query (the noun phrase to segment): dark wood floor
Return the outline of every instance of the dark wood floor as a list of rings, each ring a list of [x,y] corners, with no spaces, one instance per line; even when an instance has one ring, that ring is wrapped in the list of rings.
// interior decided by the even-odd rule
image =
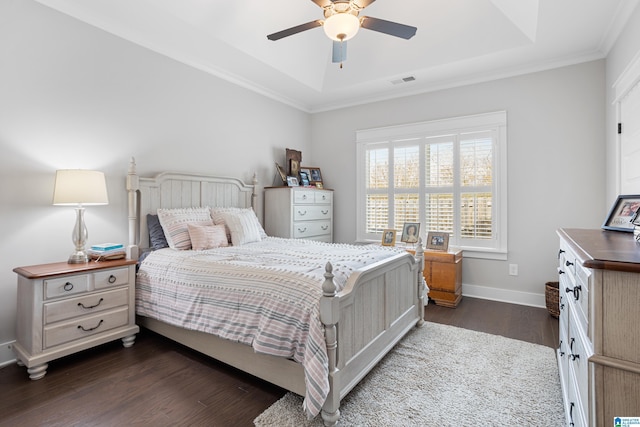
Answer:
[[[132,348],[124,349],[119,341],[51,362],[47,374],[42,380],[30,381],[24,367],[13,365],[0,369],[0,426],[182,426],[253,426],[252,420],[282,396],[285,391],[235,370],[172,342],[147,330],[143,330]],[[558,322],[542,309],[468,298],[464,298],[456,309],[440,307],[432,303],[427,306],[426,320],[509,337],[552,347],[558,342]]]

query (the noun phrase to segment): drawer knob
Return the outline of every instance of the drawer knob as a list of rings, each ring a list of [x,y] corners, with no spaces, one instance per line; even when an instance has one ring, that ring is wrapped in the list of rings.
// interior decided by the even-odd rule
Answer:
[[[112,284],[116,282],[116,277],[114,275],[110,275],[108,279],[108,283]]]
[[[78,306],[83,308],[84,309],[92,309],[99,306],[103,301],[104,299],[102,298],[101,297],[97,303],[97,304],[90,306],[86,306],[82,303],[79,303],[77,304]]]
[[[560,258],[560,255],[563,253],[565,253],[565,251],[561,249],[560,249],[558,253],[558,258]]]
[[[559,275],[564,274],[566,273],[562,270],[557,271],[559,272]]]
[[[574,265],[574,263],[567,260],[565,263],[566,266],[568,267]]]
[[[65,291],[69,291],[73,290],[74,286],[73,283],[69,282],[66,282],[63,287],[63,288]]]
[[[307,195],[305,194],[303,194],[302,197],[303,200],[306,200],[307,199]]]
[[[98,324],[94,327],[90,328],[85,328],[81,325],[77,325],[79,326],[77,328],[82,330],[86,332],[89,332],[95,330],[102,324],[104,320],[101,319]]]

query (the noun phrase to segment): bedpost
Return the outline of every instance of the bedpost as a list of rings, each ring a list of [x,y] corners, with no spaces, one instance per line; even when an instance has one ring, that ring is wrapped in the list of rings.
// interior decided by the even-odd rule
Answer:
[[[251,206],[254,212],[256,212],[256,208],[257,190],[258,179],[257,176],[257,172],[254,172],[253,178],[252,181],[253,187],[251,197]]]
[[[340,401],[339,391],[334,388],[334,376],[337,371],[337,330],[336,325],[339,319],[339,300],[335,298],[337,294],[336,286],[333,280],[334,276],[332,272],[333,267],[330,262],[326,263],[324,276],[325,280],[322,286],[323,295],[320,299],[320,319],[325,328],[325,337],[328,359],[329,382],[330,390],[322,409],[321,413],[325,426],[333,426],[337,423],[340,413],[339,409]]]
[[[136,172],[136,165],[134,157],[131,157],[129,165],[128,172],[126,179],[126,187],[128,195],[128,243],[126,251],[128,259],[138,259],[139,255],[138,238],[139,240],[138,226],[139,222],[138,215],[139,214],[138,203],[139,178]]]
[[[417,285],[418,299],[420,319],[417,324],[417,326],[422,326],[424,323],[424,310],[426,291],[427,293],[428,289],[423,273],[424,265],[424,251],[422,243],[422,238],[419,238],[416,246],[415,255],[416,261],[419,267],[419,270],[417,280]]]

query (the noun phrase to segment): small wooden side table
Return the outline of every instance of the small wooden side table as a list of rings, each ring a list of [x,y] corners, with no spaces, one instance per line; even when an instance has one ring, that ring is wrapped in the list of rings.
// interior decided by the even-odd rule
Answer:
[[[438,305],[453,308],[457,307],[462,298],[462,250],[438,251],[424,250],[424,265],[423,274],[429,290],[428,297],[433,300]],[[407,251],[414,253],[411,249]]]

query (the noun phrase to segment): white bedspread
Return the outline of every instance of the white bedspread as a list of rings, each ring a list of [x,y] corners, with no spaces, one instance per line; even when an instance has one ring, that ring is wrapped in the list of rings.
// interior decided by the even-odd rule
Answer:
[[[268,237],[262,241],[237,247],[229,247],[200,251],[180,251],[164,249],[151,253],[141,264],[136,281],[136,310],[139,315],[147,316],[181,327],[210,333],[226,339],[250,345],[258,352],[290,358],[304,365],[306,392],[304,407],[310,417],[319,413],[329,391],[327,354],[324,337],[324,329],[319,318],[319,304],[326,263],[331,261],[338,291],[342,290],[350,274],[356,269],[405,251],[393,247],[345,245]]]

